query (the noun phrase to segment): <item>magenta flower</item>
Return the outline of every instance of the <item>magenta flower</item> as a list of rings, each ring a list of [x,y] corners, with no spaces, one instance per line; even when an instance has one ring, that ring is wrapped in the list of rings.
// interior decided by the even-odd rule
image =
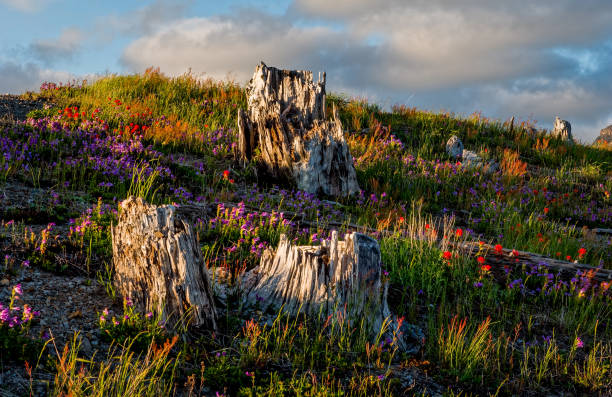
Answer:
[[[13,293],[17,295],[22,295],[22,291],[21,284],[18,284],[13,287]]]
[[[585,345],[584,344],[580,337],[576,337],[576,341],[575,342],[576,348],[581,348]]]

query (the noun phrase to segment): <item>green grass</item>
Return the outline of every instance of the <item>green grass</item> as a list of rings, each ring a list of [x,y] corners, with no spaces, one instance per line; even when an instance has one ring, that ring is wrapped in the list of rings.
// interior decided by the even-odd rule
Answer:
[[[398,106],[389,111],[363,101],[329,94],[327,104],[338,108],[363,192],[355,197],[334,199],[333,204],[257,178],[255,162],[244,167],[233,161],[237,109],[246,107],[244,88],[230,82],[201,81],[187,74],[173,79],[151,70],[142,75],[108,76],[89,84],[30,94],[54,100],[51,108],[31,113],[32,118],[50,117],[41,128],[34,120],[27,126],[4,129],[2,134],[21,146],[3,160],[0,181],[65,193],[67,203],[78,189],[91,208],[75,217],[67,236],[53,227],[35,232],[20,222],[1,227],[3,240],[16,257],[6,262],[3,274],[14,274],[17,261],[31,257],[32,265],[60,271],[54,257],[67,251],[77,256],[90,276],[96,274],[109,294],[113,295],[109,226],[116,220],[117,202],[132,194],[160,203],[208,202],[218,206],[215,218],[198,220],[195,226],[206,264],[218,275],[228,274],[229,285],[217,334],[189,334],[183,328],[167,349],[150,345],[169,336],[153,321],[124,307],[129,319],[107,317],[100,328],[117,349],[106,357],[84,357],[78,353],[78,338],[55,356],[53,394],[87,395],[223,394],[228,395],[376,395],[427,394],[426,373],[450,395],[509,395],[563,393],[609,393],[612,332],[609,284],[594,285],[588,274],[564,278],[544,266],[487,269],[453,244],[477,240],[592,265],[612,269],[612,247],[592,234],[592,228],[609,226],[612,203],[612,150],[566,144],[541,132],[530,136],[531,123],[490,120],[477,113],[467,117],[446,113],[434,113]],[[331,227],[343,232],[353,223],[371,232],[379,241],[392,314],[422,329],[425,337],[420,352],[407,356],[386,340],[369,338],[362,323],[336,318],[288,317],[280,313],[266,323],[264,314],[241,305],[240,276],[257,265],[263,250],[276,247],[282,233],[300,245],[326,238]],[[467,148],[500,165],[500,172],[489,173],[459,165],[445,154],[445,143],[452,134],[460,137]],[[77,167],[70,162],[102,138],[110,142],[87,154],[118,161],[118,167],[106,169],[90,158]],[[68,203],[62,211],[59,202],[45,207],[60,224],[68,215]],[[414,390],[400,375],[408,369],[420,375]],[[86,136],[79,135],[79,128],[92,132]],[[54,120],[67,126],[53,129]]]

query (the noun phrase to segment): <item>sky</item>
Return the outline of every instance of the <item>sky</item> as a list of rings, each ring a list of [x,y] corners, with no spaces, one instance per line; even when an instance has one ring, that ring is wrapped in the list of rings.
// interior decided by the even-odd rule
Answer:
[[[555,115],[570,121],[575,138],[589,144],[612,119],[612,0],[461,0],[255,0],[210,1],[206,0],[0,0],[0,93],[18,93],[37,89],[43,81],[61,82],[110,74],[140,73],[152,65],[168,75],[180,75],[189,71],[198,76],[232,80],[245,85],[260,61],[281,68],[327,72],[327,91],[362,98],[386,108],[399,104],[431,111],[447,111],[462,115],[478,112],[489,118],[504,120],[514,116],[521,120],[534,120],[540,128],[551,128]]]

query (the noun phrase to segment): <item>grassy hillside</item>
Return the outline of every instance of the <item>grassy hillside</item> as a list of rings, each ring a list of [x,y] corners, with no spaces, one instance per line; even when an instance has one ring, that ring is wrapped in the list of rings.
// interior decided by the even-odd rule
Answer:
[[[99,335],[116,344],[114,354],[99,353],[94,360],[80,361],[78,334],[63,353],[46,351],[35,361],[43,341],[29,329],[49,312],[14,322],[3,318],[0,324],[0,347],[3,359],[11,357],[15,367],[38,362],[37,372],[55,375],[46,389],[54,394],[107,394],[130,388],[144,395],[324,395],[481,394],[609,393],[612,332],[609,283],[597,283],[590,272],[577,272],[571,280],[560,277],[546,265],[493,268],[485,250],[474,257],[452,247],[462,241],[479,241],[612,270],[611,238],[598,236],[592,230],[612,226],[612,149],[564,143],[524,122],[500,122],[475,114],[466,118],[397,106],[389,113],[369,103],[329,94],[328,105],[338,107],[362,191],[357,197],[331,201],[257,178],[256,161],[242,168],[233,161],[237,108],[247,108],[243,87],[230,83],[196,80],[189,75],[169,79],[153,69],[142,75],[110,76],[89,84],[61,86],[47,84],[26,96],[46,99],[50,105],[29,114],[27,122],[1,125],[2,161],[0,179],[5,189],[15,185],[41,193],[40,200],[6,203],[2,208],[2,236],[7,258],[0,274],[11,284],[24,274],[23,263],[70,278],[77,270],[101,285],[116,300],[112,286],[109,225],[116,220],[117,202],[136,193],[155,203],[218,202],[217,218],[195,224],[207,265],[226,275],[229,283],[237,286],[242,272],[255,266],[265,247],[275,247],[282,232],[306,245],[328,237],[331,222],[362,225],[378,238],[390,288],[391,311],[423,331],[422,349],[414,355],[401,354],[392,343],[370,344],[359,327],[346,322],[331,330],[324,319],[289,319],[280,314],[272,324],[258,323],[258,313],[246,310],[230,295],[219,334],[199,336],[197,343],[180,337],[186,331],[165,329],[153,313],[135,313],[127,301],[99,314]],[[490,173],[454,162],[445,154],[445,143],[452,134],[460,137],[467,148],[500,165],[498,172]],[[304,214],[311,226],[298,225],[295,214]],[[73,261],[58,261],[69,252]],[[85,377],[77,369],[86,362]]]

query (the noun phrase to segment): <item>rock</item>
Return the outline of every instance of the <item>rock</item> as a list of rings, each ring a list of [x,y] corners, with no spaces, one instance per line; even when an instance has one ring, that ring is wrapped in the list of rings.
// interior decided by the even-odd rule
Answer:
[[[573,143],[573,139],[571,131],[571,125],[568,121],[560,119],[558,116],[555,119],[553,132],[552,133],[553,136],[559,138],[564,141],[568,142]]]
[[[612,145],[612,125],[608,125],[610,126],[603,128],[600,132],[600,134],[596,139],[594,143],[595,145],[599,144],[603,144]]]
[[[3,278],[5,279],[0,280],[0,285],[3,286],[8,286],[10,282],[7,278]]]
[[[469,150],[463,150],[462,160],[462,164],[466,165],[467,166],[478,166],[482,165],[482,158],[474,152]]]
[[[84,336],[83,336],[81,340],[81,350],[85,355],[90,356],[93,352],[93,348],[91,343],[88,337]]]
[[[452,135],[449,139],[446,144],[446,150],[447,154],[453,158],[457,159],[461,159],[463,156],[464,147],[462,142],[456,135]]]
[[[462,158],[462,165],[469,168],[477,168],[482,169],[483,172],[490,174],[499,171],[499,166],[494,160],[490,160],[486,162],[477,154],[475,152],[468,150],[464,150]]]
[[[316,194],[321,193],[331,196],[345,196],[360,192],[352,159],[343,133],[341,123],[334,108],[332,120],[326,120],[325,91],[325,75],[315,83],[312,72],[282,70],[261,64],[257,68],[247,88],[247,98],[248,112],[238,110],[238,155],[244,161],[250,160],[258,148],[266,173],[277,179],[286,180],[296,185],[298,189]]]

